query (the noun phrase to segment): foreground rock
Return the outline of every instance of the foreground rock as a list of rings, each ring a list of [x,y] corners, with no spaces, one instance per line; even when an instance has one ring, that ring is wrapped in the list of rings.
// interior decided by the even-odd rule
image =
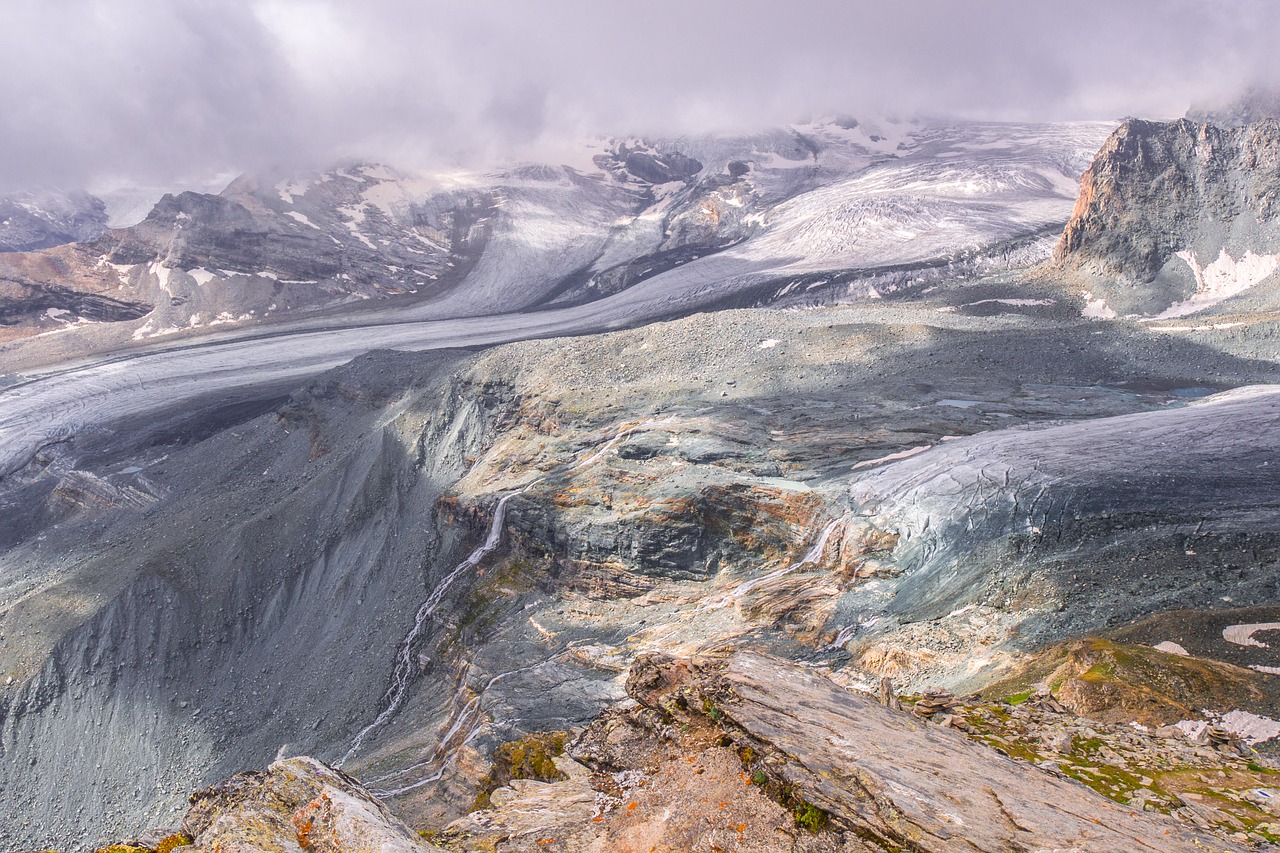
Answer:
[[[311,758],[301,757],[274,762],[266,772],[243,772],[220,784],[191,795],[192,806],[183,823],[184,832],[194,840],[193,853],[234,853],[267,850],[285,852],[318,851],[322,853],[357,853],[362,850],[383,853],[418,853],[438,849],[428,844],[395,817],[356,780]]]
[[[969,741],[957,731],[921,720],[839,687],[804,667],[754,652],[737,652],[720,664],[702,664],[659,657],[642,657],[632,669],[627,689],[640,708],[604,714],[583,733],[556,762],[566,779],[550,783],[522,781],[492,794],[493,809],[474,813],[449,827],[438,839],[450,850],[825,850],[997,851],[1240,850],[1244,847],[1152,813],[1139,813],[1086,789]]]

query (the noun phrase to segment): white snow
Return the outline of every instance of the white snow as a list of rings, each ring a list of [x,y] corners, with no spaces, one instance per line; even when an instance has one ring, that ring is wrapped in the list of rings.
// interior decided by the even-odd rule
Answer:
[[[761,349],[771,349],[777,346],[781,342],[777,339],[768,339],[761,342],[758,348]]]
[[[1045,306],[1056,304],[1054,299],[1027,299],[1005,298],[990,298],[968,303],[963,307],[974,307],[979,305],[996,303],[1016,307]]]
[[[150,264],[149,271],[157,278],[159,286],[162,290],[171,296],[175,295],[169,285],[169,279],[171,272],[171,268],[163,266],[161,262],[157,261]]]
[[[1272,675],[1280,675],[1280,667],[1276,667],[1260,665],[1251,665],[1250,668],[1261,673]]]
[[[1222,634],[1225,641],[1238,645],[1265,648],[1269,645],[1253,638],[1253,634],[1262,631],[1280,630],[1280,623],[1256,623],[1252,624],[1242,624],[1232,625],[1224,628]]]
[[[1189,652],[1184,647],[1177,643],[1172,641],[1165,641],[1153,646],[1156,650],[1180,656],[1189,656]]]
[[[1154,325],[1150,326],[1153,331],[1168,332],[1180,332],[1184,331],[1197,332],[1212,331],[1223,330],[1245,325],[1243,322],[1224,322],[1191,326],[1191,325],[1158,326]],[[1139,322],[1150,322],[1147,320],[1140,320]]]
[[[1247,743],[1253,745],[1280,737],[1280,721],[1237,709],[1224,714],[1214,711],[1204,711],[1209,720],[1185,720],[1174,724],[1180,729],[1193,741],[1202,737],[1206,728],[1215,723],[1229,732],[1239,737]]]
[[[1081,316],[1088,319],[1113,319],[1117,316],[1116,312],[1107,305],[1105,299],[1101,298],[1095,300],[1090,292],[1084,290],[1083,295],[1086,300],[1086,304],[1081,313]]]
[[[856,463],[852,466],[852,470],[855,470],[879,464],[885,462],[894,461],[910,457],[931,449],[931,445],[924,445],[893,453],[881,457]]]
[[[303,195],[312,182],[305,179],[287,179],[274,186],[281,199],[285,204],[293,205],[297,196]]]
[[[323,230],[303,214],[295,211],[288,211],[286,215],[302,224],[318,230]]]
[[[185,272],[196,281],[198,285],[204,286],[214,279],[218,278],[217,274],[202,267],[196,267]]]
[[[1216,260],[1202,268],[1194,251],[1189,250],[1178,252],[1177,256],[1187,263],[1195,278],[1197,286],[1191,298],[1175,304],[1157,316],[1157,319],[1168,319],[1186,316],[1213,306],[1248,290],[1275,272],[1280,266],[1280,255],[1270,254],[1256,254],[1248,250],[1237,262],[1223,246]]]
[[[1237,735],[1251,745],[1274,739],[1280,735],[1280,721],[1241,710],[1233,710],[1221,716],[1220,721],[1221,726],[1230,732]]]
[[[351,234],[371,249],[377,251],[378,247],[365,235],[359,230],[359,226],[367,216],[361,204],[337,208],[338,212],[349,218],[345,223]]]

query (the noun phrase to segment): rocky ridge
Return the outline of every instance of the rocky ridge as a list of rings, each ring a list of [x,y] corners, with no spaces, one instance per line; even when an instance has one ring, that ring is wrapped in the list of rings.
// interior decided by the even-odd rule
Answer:
[[[1174,318],[1200,312],[1234,297],[1231,305],[1274,304],[1276,295],[1271,284],[1254,293],[1255,285],[1274,280],[1280,249],[1277,200],[1280,196],[1280,124],[1273,118],[1230,129],[1184,119],[1167,123],[1131,119],[1113,133],[1084,174],[1074,212],[1055,249],[1052,275],[1066,275],[1083,290],[1091,314]]]
[[[105,204],[99,199],[83,191],[40,190],[13,194],[0,199],[0,252],[22,252],[44,249],[67,243],[91,240],[107,229],[107,212]]]

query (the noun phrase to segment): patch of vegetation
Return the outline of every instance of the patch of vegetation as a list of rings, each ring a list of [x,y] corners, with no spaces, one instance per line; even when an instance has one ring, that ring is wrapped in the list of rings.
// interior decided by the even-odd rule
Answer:
[[[553,759],[563,754],[568,740],[568,732],[558,731],[530,734],[520,739],[502,744],[495,751],[489,774],[483,779],[472,810],[490,808],[491,802],[490,797],[493,791],[514,779],[528,779],[546,782],[560,781],[567,778],[556,766]]]
[[[1114,677],[1116,671],[1116,667],[1114,663],[1110,661],[1104,661],[1092,666],[1079,676],[1084,681],[1096,682],[1110,679]]]
[[[830,816],[828,812],[809,802],[801,799],[792,811],[796,825],[816,834],[826,828],[830,822]]]
[[[703,714],[709,718],[713,722],[719,723],[724,715],[722,711],[716,707],[710,698],[703,698],[702,703],[702,708]]]
[[[1025,691],[1009,695],[1002,700],[1007,704],[1015,706],[1022,704],[1028,700],[1034,693],[1032,690]]]
[[[751,782],[757,786],[762,787],[766,785],[768,781],[768,777],[763,770],[757,769],[751,773]]]
[[[189,836],[184,833],[176,833],[164,837],[157,845],[155,853],[170,853],[173,849],[187,845],[193,844],[194,840]]]

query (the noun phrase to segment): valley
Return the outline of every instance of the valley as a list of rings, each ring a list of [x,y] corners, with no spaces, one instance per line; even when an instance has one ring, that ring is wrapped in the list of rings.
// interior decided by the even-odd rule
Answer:
[[[1008,710],[1041,690],[1088,726],[1273,720],[1280,662],[1266,640],[1279,615],[1280,504],[1274,499],[1280,367],[1272,276],[1181,313],[1207,279],[1159,279],[1159,293],[1128,301],[1078,253],[1080,236],[1148,226],[1130,217],[1077,204],[1075,180],[1101,145],[1096,174],[1127,135],[1181,131],[1098,124],[909,126],[890,138],[830,123],[736,139],[693,139],[597,153],[597,175],[530,166],[462,194],[488,206],[457,226],[430,268],[440,284],[410,293],[408,266],[376,281],[369,271],[383,239],[405,249],[447,201],[371,167],[311,183],[240,182],[222,197],[169,199],[139,228],[0,262],[26,275],[54,258],[91,294],[90,270],[125,246],[169,253],[138,260],[109,291],[158,307],[143,317],[50,330],[47,311],[3,343],[0,397],[0,738],[5,841],[71,850],[182,821],[188,792],[289,755],[310,755],[360,779],[405,825],[461,850],[511,803],[560,783],[583,808],[594,789],[557,755],[565,779],[490,786],[499,750],[526,737],[568,732],[570,757],[600,773],[581,750],[614,713],[647,730],[644,750],[686,750],[725,777],[738,749],[780,750],[758,787],[772,809],[791,788],[814,789],[804,739],[836,718],[808,718],[771,692],[780,682],[835,708],[842,693],[952,691],[980,748],[945,730],[885,722],[909,750],[940,743],[1033,796],[1006,809],[1053,824],[1054,785],[1108,817],[1106,830],[1149,838],[1148,820],[1179,840],[1159,849],[1274,842],[1258,809],[1207,813],[1137,783],[1107,800],[1030,764],[1053,759],[1080,777],[1101,744],[1050,753],[1022,745]],[[194,276],[230,264],[213,233],[234,202],[273,238],[327,228],[352,284],[300,296],[277,316],[211,328],[191,321],[193,298],[241,317],[317,256],[264,242],[236,275]],[[845,836],[798,834],[779,849],[922,849],[953,832],[903,804],[913,830],[820,783],[818,807]],[[635,686],[651,661],[698,697],[725,696],[728,721],[671,707]],[[1228,769],[1266,791],[1276,737],[1241,741]],[[503,849],[587,849],[587,835],[541,836]],[[916,785],[893,763],[870,763],[866,785]],[[639,833],[589,808],[572,831]],[[639,708],[674,714],[690,731],[655,729]],[[1122,808],[1138,792],[1175,817]],[[981,834],[1000,810],[963,812]],[[1265,253],[1245,236],[1222,251]],[[617,755],[610,772],[653,766]],[[1146,702],[1177,682],[1176,703]],[[168,240],[179,221],[202,236]],[[497,790],[496,812],[471,808]],[[1123,728],[1098,737],[1120,751]]]

